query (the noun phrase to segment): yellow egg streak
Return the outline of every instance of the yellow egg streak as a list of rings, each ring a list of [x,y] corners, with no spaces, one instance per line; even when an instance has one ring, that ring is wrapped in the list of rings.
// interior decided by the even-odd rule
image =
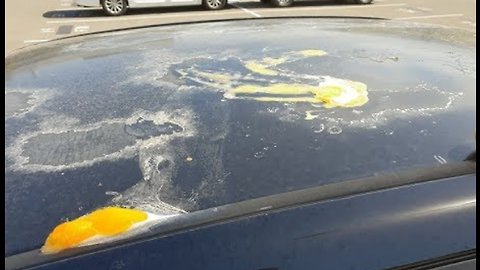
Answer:
[[[226,84],[231,82],[232,78],[231,76],[224,74],[217,73],[213,73],[197,71],[195,73],[199,76],[206,78],[211,81],[214,82],[221,84]]]
[[[311,49],[309,50],[304,50],[296,52],[295,53],[299,54],[305,57],[313,57],[318,56],[316,57],[327,55],[327,52],[320,50]]]
[[[368,101],[368,94],[366,85],[360,82],[346,80],[329,77],[326,77],[326,80],[318,86],[303,84],[293,84],[279,83],[263,86],[249,84],[239,86],[228,91],[225,95],[226,98],[232,98],[249,99],[266,102],[295,102],[318,103],[323,103],[326,108],[341,107],[355,107],[363,105]]]
[[[49,235],[41,249],[42,254],[49,254],[56,253],[69,248],[81,246],[84,243],[93,238],[100,237],[109,237],[121,234],[126,232],[135,224],[148,220],[148,214],[142,211],[117,207],[105,207],[71,221],[65,222],[57,226]]]
[[[324,50],[316,50],[312,49],[308,50],[295,51],[289,52],[283,55],[283,57],[278,58],[266,57],[261,60],[250,60],[245,62],[244,65],[247,69],[254,73],[271,76],[275,76],[279,74],[279,71],[275,70],[275,66],[285,63],[289,61],[293,61],[304,58],[311,57],[318,57],[323,56],[327,54]]]
[[[261,62],[253,60],[249,61],[246,61],[245,63],[245,67],[249,70],[255,73],[257,73],[263,75],[275,76],[278,75],[278,71],[276,71],[272,69],[268,68],[272,65],[265,64]]]

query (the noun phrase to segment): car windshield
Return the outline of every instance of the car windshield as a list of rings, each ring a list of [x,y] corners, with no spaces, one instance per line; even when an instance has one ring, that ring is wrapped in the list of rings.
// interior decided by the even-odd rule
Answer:
[[[461,0],[455,7],[432,0],[421,1],[365,0],[326,1],[265,0],[258,1],[232,0],[141,1],[137,0],[62,0],[51,3],[6,0],[5,85],[5,256],[40,249],[56,227],[108,206],[138,210],[150,222],[257,198],[366,177],[463,161],[475,151],[476,91],[475,28],[474,0]],[[65,248],[94,244],[99,235],[93,234]]]

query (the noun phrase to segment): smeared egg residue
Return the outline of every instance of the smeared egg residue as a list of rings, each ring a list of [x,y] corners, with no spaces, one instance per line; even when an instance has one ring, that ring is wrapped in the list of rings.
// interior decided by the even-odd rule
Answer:
[[[316,49],[310,49],[306,50],[302,50],[294,53],[296,53],[306,57],[317,57],[327,55],[327,53],[325,51]]]
[[[321,50],[310,49],[308,50],[294,51],[286,53],[281,57],[278,58],[266,57],[261,60],[249,60],[244,63],[245,68],[254,73],[263,75],[274,76],[279,75],[279,71],[275,69],[276,66],[285,63],[299,60],[304,58],[313,57],[318,57],[323,56],[327,54],[325,51]]]
[[[182,79],[188,79],[203,85],[223,91],[225,99],[248,99],[263,102],[301,102],[320,105],[325,108],[344,107],[356,107],[361,106],[368,102],[368,96],[367,87],[364,83],[321,75],[295,74],[279,68],[279,65],[293,62],[307,58],[328,55],[324,50],[308,49],[299,51],[291,51],[284,53],[279,57],[265,57],[261,59],[238,60],[249,73],[245,74],[231,74],[224,70],[220,73],[210,69],[206,70],[195,66],[175,70]],[[319,117],[307,113],[306,120],[311,120]],[[273,80],[264,78],[271,75]]]
[[[246,68],[252,72],[257,73],[263,75],[275,76],[278,75],[278,71],[272,69],[269,67],[276,65],[268,64],[267,62],[263,61],[250,60],[245,62],[245,68]],[[284,61],[280,61],[277,63],[281,63]]]
[[[266,102],[296,102],[319,103],[323,103],[326,108],[341,107],[355,107],[363,105],[368,102],[368,94],[366,85],[360,82],[358,82],[325,76],[323,82],[316,86],[305,84],[293,84],[277,83],[264,86],[249,84],[242,85],[232,89],[225,93],[225,97],[232,99],[234,98],[249,99]]]

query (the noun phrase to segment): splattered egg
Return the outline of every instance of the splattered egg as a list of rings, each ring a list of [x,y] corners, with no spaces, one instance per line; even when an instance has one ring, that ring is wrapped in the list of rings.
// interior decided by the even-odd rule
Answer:
[[[105,207],[71,221],[65,222],[59,225],[50,233],[41,249],[42,254],[53,254],[71,248],[108,242],[120,238],[126,234],[142,227],[147,223],[162,218],[159,216],[139,210],[116,207]]]
[[[191,80],[209,87],[222,90],[226,99],[247,99],[262,102],[300,102],[314,104],[321,104],[326,108],[344,107],[348,108],[362,106],[368,102],[368,96],[367,85],[361,82],[321,75],[298,74],[287,69],[282,65],[299,61],[308,58],[326,56],[327,52],[315,49],[297,51],[289,51],[278,56],[244,60],[238,59],[247,74],[236,74],[224,70],[220,72],[209,70],[210,66],[206,68],[191,66],[177,71],[181,78]]]
[[[225,97],[230,98],[236,98],[251,99],[266,102],[296,102],[323,103],[326,108],[341,107],[355,107],[363,105],[368,101],[368,94],[366,85],[360,82],[358,82],[325,76],[323,81],[318,86],[303,84],[288,84],[278,83],[265,86],[253,85],[243,85],[226,92]]]

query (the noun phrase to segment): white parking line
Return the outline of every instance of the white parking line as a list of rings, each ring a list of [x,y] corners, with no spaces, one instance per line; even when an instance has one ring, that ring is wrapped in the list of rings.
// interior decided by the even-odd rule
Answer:
[[[466,25],[474,26],[475,27],[476,26],[476,22],[470,21],[466,20],[468,21],[460,21],[464,24],[468,24]]]
[[[236,4],[231,3],[229,3],[233,6],[240,9],[245,12],[256,17],[262,17],[262,16],[254,12],[240,6]]]
[[[22,42],[27,43],[38,43],[50,41],[47,39],[43,39],[45,40],[25,40]]]
[[[85,25],[81,25],[83,26],[77,26],[75,27],[73,32],[76,33],[81,33],[88,32],[89,30],[89,26]]]
[[[205,14],[190,14],[186,13],[184,14],[173,14],[167,15],[163,14],[159,15],[137,16],[118,17],[114,18],[108,18],[86,19],[76,19],[56,20],[46,21],[47,24],[56,24],[77,23],[101,22],[127,21],[130,20],[140,20],[151,19],[166,18],[164,19],[183,17],[187,18],[194,17],[205,17]],[[211,13],[207,16],[221,16],[237,14],[241,14],[244,12],[238,11],[228,11],[230,12],[215,13]]]
[[[454,17],[461,17],[464,15],[462,14],[443,14],[439,15],[432,15],[420,16],[404,17],[394,18],[397,20],[402,20],[419,19],[424,19],[437,18]]]
[[[42,33],[54,33],[55,31],[55,29],[53,28],[41,28],[40,31]]]
[[[59,1],[62,3],[60,5],[63,7],[67,7],[74,6],[74,5],[73,1],[69,0],[63,0]]]

